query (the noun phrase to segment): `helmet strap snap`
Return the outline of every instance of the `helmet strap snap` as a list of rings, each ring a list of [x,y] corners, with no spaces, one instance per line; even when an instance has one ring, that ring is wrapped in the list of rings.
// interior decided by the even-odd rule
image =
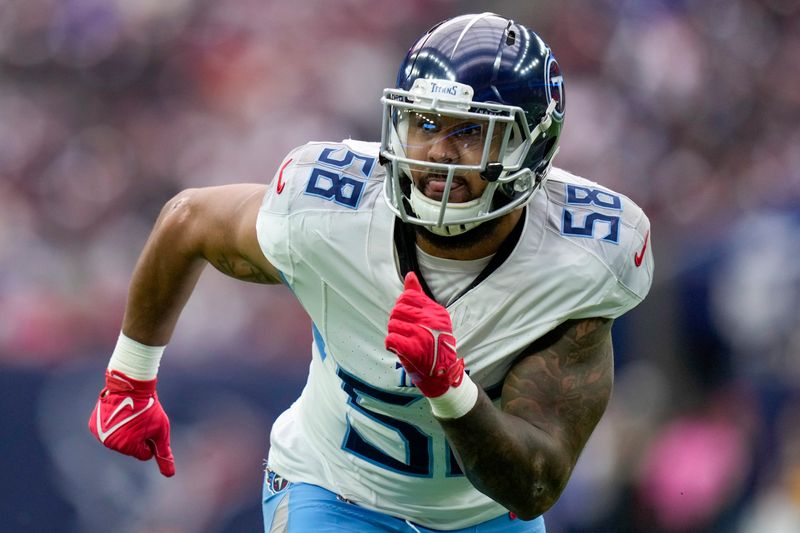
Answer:
[[[492,182],[497,181],[504,169],[503,163],[498,162],[491,162],[486,165],[486,169],[480,173],[481,178],[487,181]]]

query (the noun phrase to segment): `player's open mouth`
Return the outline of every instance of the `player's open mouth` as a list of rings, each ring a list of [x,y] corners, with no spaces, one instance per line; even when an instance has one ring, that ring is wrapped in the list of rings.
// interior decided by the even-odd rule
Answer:
[[[426,196],[434,200],[441,200],[445,191],[446,183],[446,177],[432,176],[421,179],[419,186],[420,191]],[[456,177],[453,181],[450,191],[448,200],[451,202],[466,202],[471,200],[469,190],[463,179]]]

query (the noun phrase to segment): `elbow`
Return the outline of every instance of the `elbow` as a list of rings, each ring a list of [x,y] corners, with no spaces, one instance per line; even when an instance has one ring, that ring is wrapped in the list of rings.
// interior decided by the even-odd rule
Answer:
[[[514,505],[508,506],[509,510],[520,519],[525,521],[534,519],[543,514],[551,508],[559,498],[561,491],[555,491],[547,488],[542,485],[537,484],[524,500],[515,503]]]
[[[189,188],[181,191],[167,201],[161,210],[159,218],[162,220],[169,220],[173,222],[185,222],[191,218],[191,214],[196,208],[196,199],[199,189],[193,188]]]
[[[186,189],[177,194],[165,203],[155,223],[147,246],[153,248],[160,253],[173,252],[189,257],[199,255],[204,236],[199,223],[202,219],[202,202],[198,195],[199,189]]]
[[[167,201],[162,208],[154,227],[155,231],[166,236],[183,236],[184,238],[189,235],[195,221],[198,217],[201,206],[198,196],[199,189],[185,189],[180,192]]]
[[[520,498],[507,507],[521,520],[531,520],[543,514],[551,508],[557,501],[565,488],[571,472],[571,468],[564,468],[557,472],[551,472],[549,476],[541,473],[530,477],[531,480],[525,488],[519,492]]]

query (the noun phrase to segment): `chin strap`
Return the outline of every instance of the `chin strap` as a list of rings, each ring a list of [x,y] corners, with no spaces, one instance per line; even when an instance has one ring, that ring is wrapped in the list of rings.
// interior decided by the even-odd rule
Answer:
[[[482,223],[481,221],[458,224],[447,224],[449,218],[463,219],[478,215],[482,207],[482,197],[463,203],[448,203],[446,208],[444,224],[440,226],[433,225],[425,226],[432,233],[443,236],[455,236],[466,232]],[[419,218],[433,220],[438,218],[441,207],[441,202],[428,198],[412,184],[409,200],[411,207]]]

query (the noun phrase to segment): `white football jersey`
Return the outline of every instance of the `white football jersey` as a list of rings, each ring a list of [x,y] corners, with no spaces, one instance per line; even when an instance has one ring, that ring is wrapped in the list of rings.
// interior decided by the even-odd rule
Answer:
[[[258,238],[265,257],[277,268],[313,321],[312,359],[307,383],[300,397],[273,425],[268,464],[287,480],[319,485],[360,505],[437,529],[463,528],[500,516],[508,511],[473,487],[462,473],[426,400],[411,383],[395,355],[384,348],[389,313],[403,288],[394,238],[395,218],[382,197],[384,170],[378,161],[378,144],[347,140],[340,143],[311,143],[290,152],[267,191],[257,221]],[[504,261],[492,273],[448,306],[458,347],[471,378],[495,399],[515,357],[534,341],[568,319],[619,316],[638,304],[650,289],[653,267],[647,216],[631,200],[599,185],[554,167],[541,192],[537,191],[528,207],[519,238]]]

